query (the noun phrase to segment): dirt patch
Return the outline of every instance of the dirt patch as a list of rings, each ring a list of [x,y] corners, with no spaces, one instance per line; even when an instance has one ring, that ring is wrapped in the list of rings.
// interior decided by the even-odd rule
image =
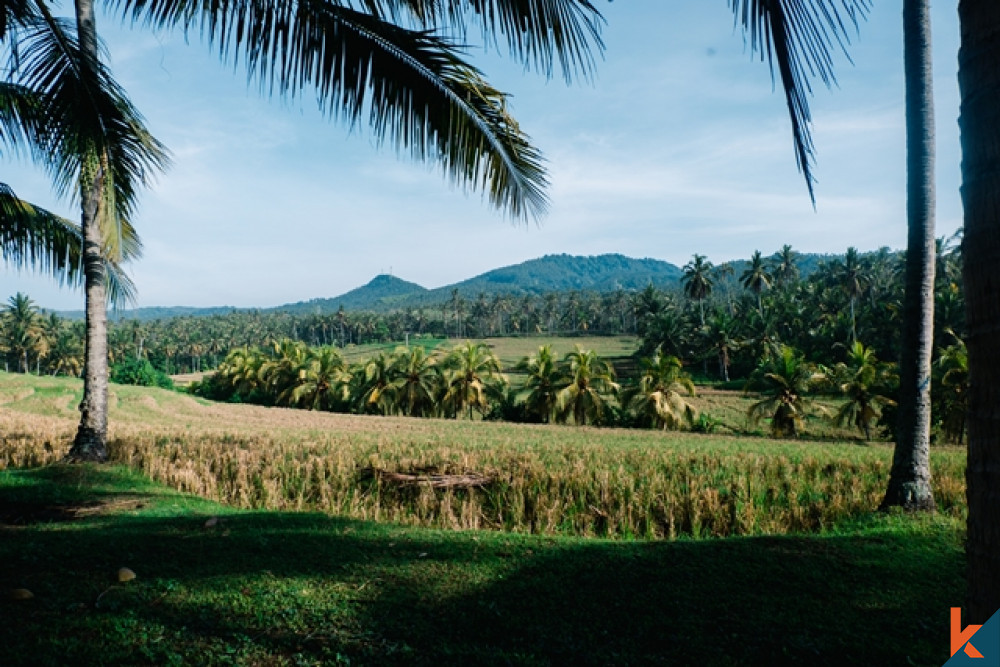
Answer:
[[[0,500],[0,525],[11,526],[21,526],[42,523],[66,522],[115,511],[127,511],[141,508],[146,504],[142,498],[118,498],[113,500],[101,501],[90,501],[72,504],[43,504],[6,501]]]

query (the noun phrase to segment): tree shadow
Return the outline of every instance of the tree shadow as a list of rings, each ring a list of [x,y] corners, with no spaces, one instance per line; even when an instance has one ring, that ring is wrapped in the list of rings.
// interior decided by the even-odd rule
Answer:
[[[218,516],[191,509],[179,516],[89,514],[69,525],[45,524],[0,530],[0,589],[25,587],[37,596],[26,603],[0,603],[0,645],[5,646],[3,664],[155,664],[199,662],[198,656],[226,657],[236,664],[564,664],[601,665],[662,664],[753,665],[942,664],[947,658],[948,608],[963,599],[962,556],[952,536],[882,531],[863,536],[772,537],[668,542],[586,541],[501,534],[420,530],[302,513],[241,513]],[[112,577],[121,565],[135,570],[138,580],[117,585]],[[64,484],[60,473],[35,479],[40,486]],[[43,505],[54,497],[35,487],[34,501]]]

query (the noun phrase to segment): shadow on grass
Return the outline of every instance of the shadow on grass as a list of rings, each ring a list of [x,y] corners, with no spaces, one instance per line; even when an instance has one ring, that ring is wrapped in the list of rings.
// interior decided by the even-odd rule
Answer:
[[[963,598],[962,555],[954,529],[937,523],[915,531],[887,525],[852,535],[634,543],[557,539],[493,533],[444,533],[295,513],[234,513],[206,523],[215,507],[204,502],[167,517],[145,515],[142,509],[32,525],[0,527],[0,589],[28,588],[35,599],[0,604],[0,664],[593,664],[810,664],[942,664],[947,658],[948,609]],[[0,489],[0,506],[16,491],[20,503],[28,497],[43,506],[65,496],[66,473],[25,473],[32,484]],[[92,469],[75,490],[122,487],[121,472]],[[135,570],[137,580],[117,585],[113,576],[122,565]],[[161,498],[147,495],[150,506],[177,499],[168,492]]]

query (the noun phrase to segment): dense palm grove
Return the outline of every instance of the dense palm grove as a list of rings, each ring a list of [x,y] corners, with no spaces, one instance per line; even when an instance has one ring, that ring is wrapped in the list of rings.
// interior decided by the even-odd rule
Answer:
[[[843,407],[830,418],[868,437],[889,433],[898,381],[889,360],[899,359],[903,256],[885,249],[867,254],[850,248],[844,256],[823,262],[808,276],[800,276],[798,254],[787,245],[768,259],[755,251],[749,261],[716,266],[699,254],[686,265],[679,289],[663,291],[652,286],[638,292],[593,293],[574,291],[533,296],[484,295],[468,300],[456,291],[439,307],[387,313],[353,312],[299,316],[281,312],[240,311],[208,317],[183,317],[147,322],[124,320],[110,327],[109,358],[116,381],[167,386],[164,374],[219,369],[195,389],[211,398],[360,413],[455,417],[480,416],[510,420],[665,427],[706,427],[683,398],[694,393],[689,378],[762,393],[748,415],[751,420],[768,419],[773,435],[797,435],[812,393],[843,396]],[[941,438],[956,442],[964,439],[968,364],[963,339],[960,253],[942,240],[940,246],[936,300],[935,418]],[[40,312],[26,295],[11,296],[3,315],[3,350],[8,371],[78,375],[82,364],[82,324]],[[581,348],[560,359],[545,344],[516,368],[504,369],[486,346],[465,343],[445,352],[429,352],[440,338],[583,334],[637,334],[642,338],[638,374],[617,379],[609,363]],[[363,362],[348,364],[340,352],[356,344],[383,343]],[[515,373],[513,388],[503,370]]]

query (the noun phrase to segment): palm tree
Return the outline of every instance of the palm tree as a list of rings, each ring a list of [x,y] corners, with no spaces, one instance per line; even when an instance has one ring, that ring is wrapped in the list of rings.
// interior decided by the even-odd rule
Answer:
[[[387,2],[385,7],[366,6],[367,14],[345,2],[251,3],[205,4],[171,0],[133,0],[122,3],[123,11],[136,21],[200,32],[217,47],[224,58],[242,59],[263,87],[291,95],[315,87],[322,109],[355,122],[368,112],[376,136],[410,148],[417,157],[440,160],[454,178],[487,190],[490,202],[515,217],[532,218],[544,212],[546,180],[539,155],[507,112],[506,95],[489,86],[477,70],[462,60],[456,41],[439,34],[446,26],[462,37],[472,14],[463,7],[442,8],[421,3]],[[83,124],[83,140],[74,144],[75,155],[56,170],[65,190],[71,182],[79,185],[83,224],[87,311],[87,369],[80,427],[71,454],[73,458],[102,460],[106,455],[107,401],[104,296],[104,275],[99,252],[108,252],[100,224],[111,219],[117,229],[128,227],[137,182],[142,181],[148,168],[162,166],[164,154],[137,122],[114,124],[123,117],[138,118],[130,106],[79,105],[78,115],[112,122]],[[560,0],[545,8],[533,3],[510,3],[475,14],[488,40],[505,36],[512,54],[548,73],[557,61],[568,81],[574,73],[588,74],[592,66],[591,48],[601,48],[598,30],[600,15],[587,1]],[[78,45],[67,39],[61,44],[72,49],[80,85],[74,91],[80,99],[95,100],[96,82],[104,83],[106,73],[99,61],[92,0],[76,0]],[[102,117],[100,111],[117,111],[118,117]]]
[[[772,276],[768,273],[767,268],[759,250],[755,250],[750,261],[750,266],[741,274],[740,281],[744,288],[752,292],[756,295],[758,311],[763,319],[763,310],[761,302],[761,294],[765,289],[769,289],[772,284]]]
[[[29,354],[38,352],[43,333],[38,309],[28,295],[18,292],[8,300],[8,304],[0,317],[3,329],[4,345],[8,352],[14,356],[19,372],[26,373],[30,370],[29,359]]]
[[[142,126],[142,119],[99,60],[91,0],[77,1],[75,37],[65,22],[53,16],[43,1],[5,4],[2,37],[19,53],[12,72],[16,84],[31,92],[43,110],[44,124],[29,131],[35,137],[34,153],[51,172],[59,195],[78,194],[81,204],[82,266],[87,304],[85,382],[80,425],[70,456],[77,459],[106,459],[107,393],[106,309],[108,261],[119,263],[137,255],[140,248],[131,221],[138,185],[146,181],[150,172],[162,168],[166,159],[164,151]]]
[[[881,507],[900,506],[914,510],[932,510],[935,506],[932,489],[929,457],[931,420],[931,366],[933,351],[935,262],[935,197],[934,166],[935,162],[930,0],[903,0],[907,152],[907,242],[900,367],[900,387],[896,442],[889,482]]]
[[[643,369],[637,386],[624,392],[624,403],[641,418],[655,427],[665,429],[678,429],[683,424],[692,424],[698,411],[684,399],[684,395],[695,396],[695,387],[689,376],[683,372],[681,362],[677,357],[663,354],[658,348],[652,358],[643,358],[641,364]]]
[[[352,374],[353,381],[352,394],[356,403],[356,409],[363,413],[389,414],[393,407],[391,393],[389,389],[391,378],[391,359],[382,352],[378,352],[368,359],[357,369]]]
[[[423,347],[415,346],[409,348],[401,347],[395,351],[389,373],[391,380],[387,388],[392,397],[395,411],[407,416],[431,416],[437,406],[440,383],[440,370],[434,358],[427,355]]]
[[[772,271],[776,284],[784,287],[796,281],[799,277],[800,273],[796,261],[798,257],[798,253],[794,251],[790,245],[785,244],[775,255]]]
[[[752,405],[748,410],[748,418],[754,423],[758,423],[763,417],[771,418],[771,433],[773,437],[796,437],[805,415],[809,412],[811,405],[807,395],[815,385],[823,379],[814,369],[794,348],[782,344],[775,347],[769,359],[755,374],[765,386],[762,399]]]
[[[544,424],[555,420],[558,388],[561,381],[561,374],[554,351],[551,346],[546,344],[539,347],[536,353],[522,359],[516,366],[516,370],[527,375],[523,385],[524,401],[525,407],[528,413],[537,416]]]
[[[829,378],[847,400],[838,411],[835,417],[835,423],[840,426],[851,425],[859,429],[864,435],[866,440],[871,440],[871,424],[882,416],[882,406],[895,405],[895,401],[877,392],[884,389],[897,378],[884,365],[879,363],[872,349],[866,347],[859,341],[855,341],[847,351],[847,363],[840,363],[835,366]]]
[[[856,302],[864,292],[867,282],[863,266],[857,248],[849,247],[846,252],[843,262],[835,262],[835,272],[842,288],[849,298],[850,308],[850,343],[855,342],[857,338],[856,331]]]
[[[614,370],[608,362],[602,359],[592,350],[586,350],[578,345],[563,358],[566,369],[563,376],[563,386],[556,395],[556,415],[560,421],[565,422],[571,416],[577,425],[599,422],[603,418],[609,399],[619,391],[619,386],[614,380]]]
[[[485,344],[467,341],[463,344],[455,346],[442,362],[446,386],[443,402],[448,412],[455,416],[467,409],[469,419],[472,419],[474,408],[484,415],[489,410],[490,401],[500,398],[507,383],[506,378],[501,374],[502,366],[500,360]]]
[[[717,312],[701,330],[701,334],[707,346],[710,353],[714,353],[717,357],[719,369],[719,378],[725,382],[730,382],[729,370],[731,359],[731,352],[742,346],[736,335],[741,321],[723,312]]]
[[[689,298],[698,302],[700,315],[700,325],[705,326],[704,301],[711,293],[713,285],[711,273],[714,264],[706,260],[705,256],[695,254],[690,262],[683,267],[683,275],[681,279],[685,295]]]
[[[937,360],[935,382],[937,391],[940,395],[935,404],[935,410],[939,415],[944,436],[954,444],[962,444],[965,438],[969,400],[969,368],[967,347],[963,340],[949,330],[948,332],[956,342],[942,349]]]
[[[329,346],[324,346],[317,349],[310,349],[303,365],[299,370],[296,383],[284,391],[278,398],[280,403],[313,410],[332,410],[347,400],[347,389],[350,376],[342,358],[336,348]]]

